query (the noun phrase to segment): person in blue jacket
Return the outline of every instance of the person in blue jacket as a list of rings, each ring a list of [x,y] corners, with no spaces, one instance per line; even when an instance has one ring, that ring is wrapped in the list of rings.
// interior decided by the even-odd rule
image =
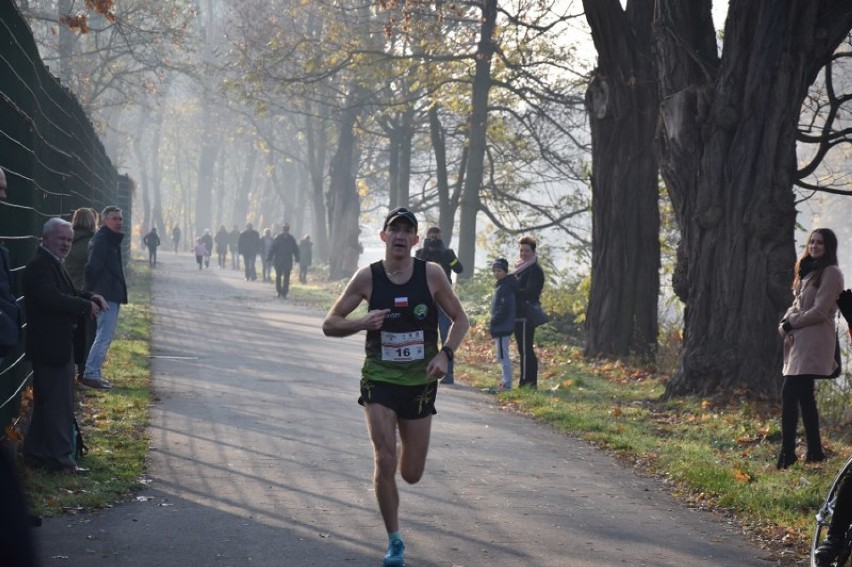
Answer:
[[[515,329],[516,307],[516,294],[518,287],[518,282],[516,278],[508,277],[508,261],[503,258],[497,258],[492,265],[492,273],[496,281],[491,306],[491,318],[489,324],[489,331],[494,341],[496,357],[501,366],[501,383],[496,391],[510,390],[512,386],[513,374],[509,350],[510,341]]]

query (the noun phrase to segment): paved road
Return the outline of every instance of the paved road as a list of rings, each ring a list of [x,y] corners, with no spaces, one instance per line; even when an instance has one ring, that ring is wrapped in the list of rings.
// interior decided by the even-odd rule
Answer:
[[[275,299],[272,286],[241,280],[239,272],[214,269],[198,273],[192,257],[164,254],[154,280],[153,384],[156,400],[151,410],[149,469],[150,485],[133,501],[96,514],[49,519],[37,534],[44,566],[376,566],[384,552],[385,536],[371,487],[372,460],[361,409],[356,403],[363,336],[328,340],[320,332],[322,313]],[[500,411],[491,397],[461,385],[441,389],[425,477],[416,487],[403,486],[401,515],[409,567],[550,566],[766,566],[764,555],[715,515],[682,508],[656,481],[637,477],[600,452],[522,416]]]

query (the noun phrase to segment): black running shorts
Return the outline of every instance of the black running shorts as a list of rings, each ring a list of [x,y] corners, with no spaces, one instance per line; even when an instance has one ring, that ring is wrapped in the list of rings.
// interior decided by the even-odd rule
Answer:
[[[437,381],[432,381],[424,385],[410,386],[405,386],[370,380],[362,378],[360,388],[360,396],[357,402],[363,406],[370,403],[376,403],[394,411],[399,418],[412,420],[419,419],[436,414],[435,403],[437,391]]]

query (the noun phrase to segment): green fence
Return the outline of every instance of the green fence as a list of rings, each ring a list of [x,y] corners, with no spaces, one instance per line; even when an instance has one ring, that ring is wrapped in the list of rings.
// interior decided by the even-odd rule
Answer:
[[[10,252],[18,297],[21,271],[38,246],[42,227],[47,219],[58,216],[69,220],[74,210],[80,207],[90,207],[99,211],[108,205],[117,205],[124,210],[125,226],[131,226],[132,182],[125,176],[120,176],[110,160],[88,117],[73,94],[52,76],[40,57],[30,29],[11,0],[0,0],[0,165],[5,171],[8,184],[8,200],[0,205],[0,241]],[[0,427],[5,428],[18,413],[20,393],[31,371],[20,353],[8,357],[0,368]],[[125,238],[124,258],[129,258],[130,238]]]

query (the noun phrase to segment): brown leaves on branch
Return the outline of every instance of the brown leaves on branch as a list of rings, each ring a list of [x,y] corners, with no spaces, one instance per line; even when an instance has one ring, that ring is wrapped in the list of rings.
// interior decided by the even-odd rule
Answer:
[[[102,15],[110,21],[114,23],[116,20],[114,9],[114,0],[86,0],[87,8]]]
[[[59,24],[67,26],[69,28],[82,34],[87,34],[90,30],[88,23],[88,16],[84,13],[78,13],[76,14],[68,14],[60,16],[58,20]],[[112,23],[116,23],[116,16],[114,10],[114,0],[86,0],[86,5],[89,10],[100,14]]]
[[[82,34],[85,34],[89,32],[88,19],[86,15],[81,13],[76,14],[68,14],[59,17],[59,23],[66,26],[71,29],[77,31]]]

